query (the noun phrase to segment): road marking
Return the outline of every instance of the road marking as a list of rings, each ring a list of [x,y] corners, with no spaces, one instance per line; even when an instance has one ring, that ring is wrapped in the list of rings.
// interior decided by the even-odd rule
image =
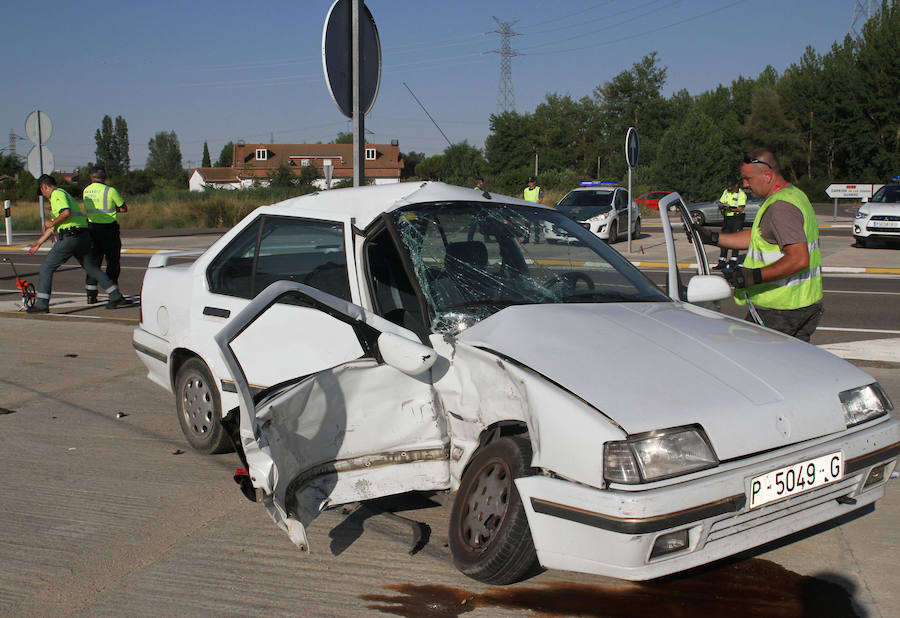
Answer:
[[[886,334],[900,334],[900,330],[874,329],[857,328],[847,327],[826,327],[818,326],[815,330],[823,330],[845,332],[879,333]]]
[[[846,359],[863,360],[900,363],[900,338],[890,338],[818,345],[819,348]],[[896,333],[900,331],[869,331],[873,332],[891,332]],[[819,330],[823,330],[820,326]]]
[[[891,295],[900,295],[900,292],[874,291],[866,291],[858,290],[860,291],[846,290],[829,290],[827,289],[823,292],[830,293],[839,293],[854,294]]]

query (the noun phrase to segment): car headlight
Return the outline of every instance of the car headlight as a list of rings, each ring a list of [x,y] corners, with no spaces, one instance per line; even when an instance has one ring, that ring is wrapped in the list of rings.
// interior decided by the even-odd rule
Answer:
[[[849,427],[883,415],[893,409],[893,403],[878,382],[841,392],[839,396],[843,409],[846,426]]]
[[[603,457],[604,477],[607,481],[628,484],[656,481],[717,466],[718,460],[703,430],[698,426],[674,428],[637,435],[624,440],[605,443]]]
[[[862,208],[859,208],[855,214],[855,218],[858,219],[865,218],[869,216],[868,212]]]

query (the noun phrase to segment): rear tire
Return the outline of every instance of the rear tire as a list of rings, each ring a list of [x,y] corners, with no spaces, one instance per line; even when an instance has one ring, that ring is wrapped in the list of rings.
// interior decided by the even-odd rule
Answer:
[[[183,433],[191,447],[203,454],[211,454],[227,452],[234,449],[230,438],[221,423],[222,411],[219,393],[214,380],[206,364],[198,358],[191,358],[182,365],[177,374],[175,388],[176,413]]]
[[[455,566],[465,575],[487,584],[504,585],[518,581],[535,570],[538,561],[524,508],[513,479],[533,474],[530,464],[532,454],[530,442],[520,437],[505,437],[490,443],[475,455],[463,475],[461,484],[454,500],[450,518],[449,545]]]
[[[23,290],[23,302],[26,308],[30,308],[33,307],[36,301],[36,292],[34,286],[30,283],[26,283]]]

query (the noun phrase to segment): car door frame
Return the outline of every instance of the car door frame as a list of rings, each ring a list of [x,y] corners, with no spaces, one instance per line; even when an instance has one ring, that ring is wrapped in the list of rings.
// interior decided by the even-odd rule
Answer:
[[[366,500],[403,491],[444,490],[450,487],[450,438],[445,419],[434,396],[431,368],[439,357],[435,350],[421,343],[417,335],[359,306],[302,284],[289,281],[277,281],[261,292],[214,337],[221,356],[233,379],[238,395],[238,448],[253,486],[272,517],[301,549],[309,547],[305,528],[322,509],[348,502]],[[321,487],[309,485],[311,496],[304,504],[304,498],[295,498],[302,508],[292,509],[285,503],[295,495],[286,493],[281,501],[275,496],[279,474],[278,466],[268,446],[257,441],[265,439],[260,426],[268,421],[257,409],[254,394],[232,344],[255,320],[286,296],[293,296],[311,309],[318,310],[350,326],[363,352],[362,356],[347,360],[344,365],[355,363],[357,372],[367,370],[358,366],[359,359],[370,359],[376,367],[388,366],[410,379],[391,382],[392,398],[406,406],[410,400],[409,389],[428,394],[433,416],[412,414],[398,421],[409,434],[411,422],[420,424],[412,428],[417,442],[402,452],[385,453],[379,442],[390,428],[381,426],[370,434],[372,439],[371,453],[344,460],[335,460],[327,471],[335,493],[343,497],[337,502],[321,501]],[[317,372],[290,381],[297,385],[343,366],[325,365]],[[287,489],[300,495],[307,487],[293,485],[298,477],[294,474]],[[325,418],[331,411],[326,406],[314,412]],[[352,423],[346,418],[345,430],[351,432]],[[323,464],[315,464],[309,469],[319,472]],[[374,465],[365,459],[368,455],[378,460]],[[310,507],[309,500],[320,500]],[[402,351],[399,360],[396,353],[397,348]],[[392,349],[390,356],[383,352]]]

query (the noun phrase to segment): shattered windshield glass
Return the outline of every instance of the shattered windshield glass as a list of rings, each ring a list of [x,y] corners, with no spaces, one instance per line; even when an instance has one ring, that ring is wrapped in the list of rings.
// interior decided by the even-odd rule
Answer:
[[[527,304],[636,302],[667,302],[667,298],[628,261],[575,221],[555,210],[515,205],[454,202],[423,205],[394,211],[393,218],[433,317],[431,327],[434,332],[456,332],[510,305]],[[547,242],[535,243],[528,240],[540,237],[534,230],[541,230]]]

